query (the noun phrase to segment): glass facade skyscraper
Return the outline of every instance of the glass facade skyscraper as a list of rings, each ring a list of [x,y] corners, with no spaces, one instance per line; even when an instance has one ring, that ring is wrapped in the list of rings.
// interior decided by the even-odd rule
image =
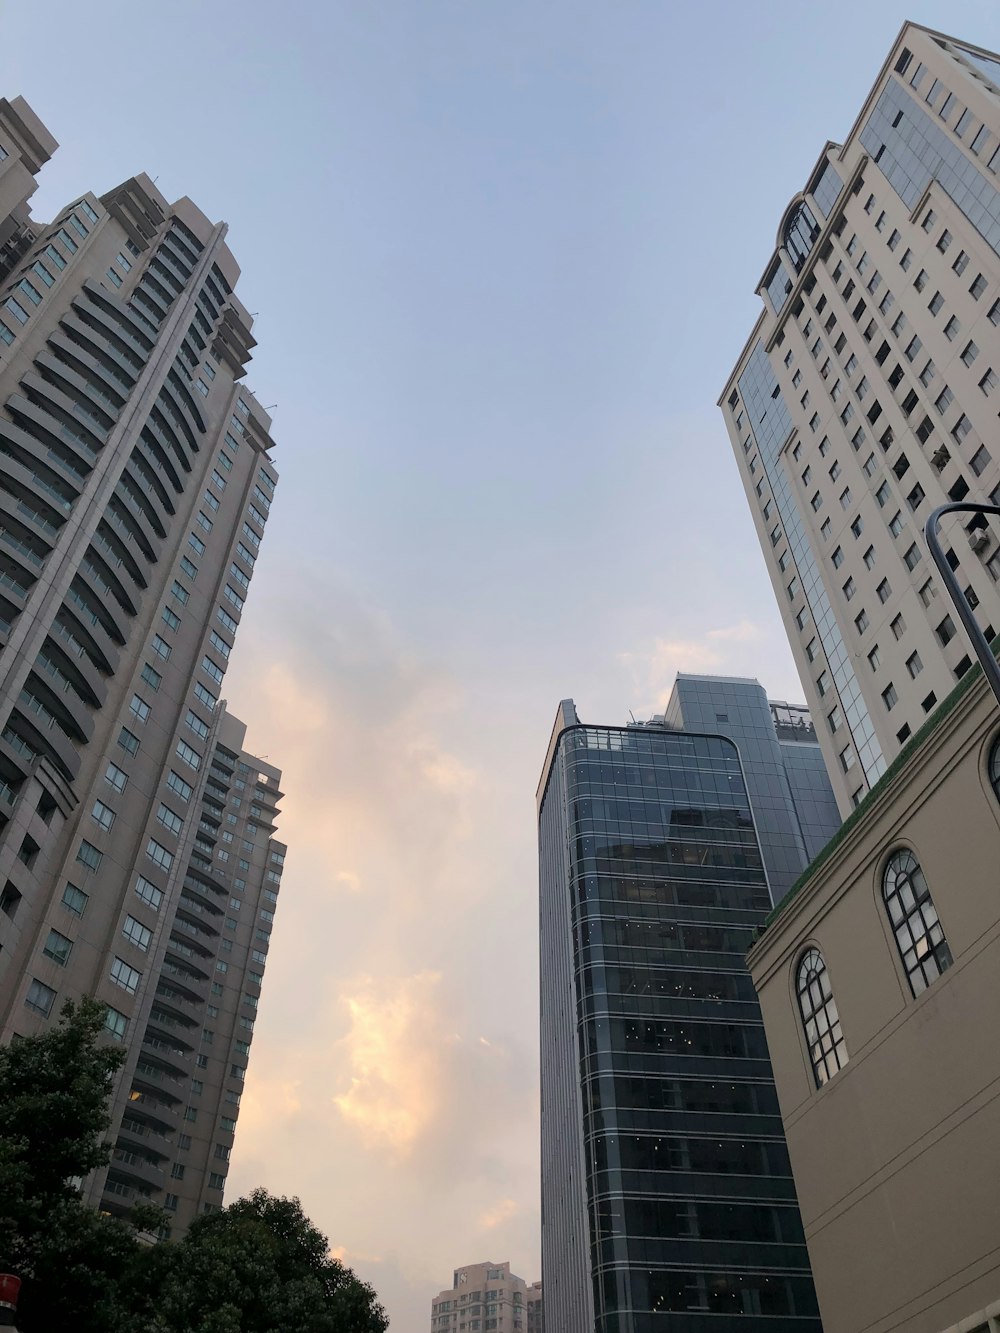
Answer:
[[[542,1262],[550,1327],[603,1333],[715,1333],[738,1328],[770,1333],[819,1333],[820,1325],[758,1004],[743,957],[772,904],[739,750],[729,737],[680,730],[663,721],[631,727],[582,726],[571,701],[562,702],[539,789],[542,1114]]]

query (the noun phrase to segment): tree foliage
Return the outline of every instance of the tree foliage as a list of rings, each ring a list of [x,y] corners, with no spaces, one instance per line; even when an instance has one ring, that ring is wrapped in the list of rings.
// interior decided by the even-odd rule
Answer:
[[[18,1321],[23,1333],[285,1333],[384,1333],[388,1322],[373,1290],[329,1254],[328,1242],[305,1215],[297,1199],[277,1198],[260,1189],[219,1212],[199,1216],[180,1241],[150,1247],[139,1242],[136,1231],[156,1227],[151,1208],[137,1209],[131,1224],[100,1216],[84,1206],[75,1180],[109,1161],[107,1094],[125,1053],[101,1039],[106,1007],[90,999],[65,1005],[60,1023],[42,1034],[0,1049],[0,1269],[23,1277]]]

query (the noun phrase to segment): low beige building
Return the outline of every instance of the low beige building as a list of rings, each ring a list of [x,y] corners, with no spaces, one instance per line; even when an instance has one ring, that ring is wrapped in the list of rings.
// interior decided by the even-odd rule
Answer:
[[[432,1301],[431,1322],[432,1333],[439,1333],[446,1328],[461,1333],[526,1333],[529,1328],[535,1333],[543,1333],[541,1283],[528,1284],[521,1278],[511,1273],[509,1262],[498,1263],[488,1261],[454,1270],[453,1287],[440,1292]]]
[[[977,667],[935,712],[777,910],[747,956],[760,1001],[825,1333],[994,1333],[1000,1326],[1000,788],[1000,711]]]

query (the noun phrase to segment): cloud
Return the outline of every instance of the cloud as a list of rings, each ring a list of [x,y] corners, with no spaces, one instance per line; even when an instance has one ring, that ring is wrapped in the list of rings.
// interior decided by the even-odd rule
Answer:
[[[362,882],[360,877],[356,872],[348,870],[341,870],[336,873],[335,878],[336,882],[341,883],[352,893],[359,893],[362,889]]]
[[[740,663],[750,659],[743,654],[744,645],[758,644],[763,632],[756,623],[743,619],[734,624],[706,630],[698,637],[672,639],[658,638],[645,650],[619,653],[618,660],[630,673],[636,697],[633,707],[639,715],[661,710],[668,700],[677,672],[700,674],[746,674],[749,668],[740,669]]]
[[[514,1216],[519,1210],[519,1206],[516,1201],[510,1198],[501,1199],[494,1207],[482,1213],[478,1220],[479,1227],[484,1230],[493,1230]]]
[[[379,982],[367,977],[341,999],[351,1019],[350,1031],[342,1040],[350,1074],[350,1087],[332,1099],[342,1116],[359,1130],[367,1147],[385,1147],[401,1157],[409,1153],[438,1110],[439,1060],[434,1059],[434,1034],[437,1027],[435,996],[441,975],[427,972],[408,978]]]

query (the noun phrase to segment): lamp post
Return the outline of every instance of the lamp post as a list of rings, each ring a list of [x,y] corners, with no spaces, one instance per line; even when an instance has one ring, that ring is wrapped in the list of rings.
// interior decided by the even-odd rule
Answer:
[[[938,507],[929,516],[925,525],[924,533],[928,548],[948,593],[971,641],[984,673],[999,704],[1000,702],[1000,667],[990,645],[976,619],[953,570],[946,559],[938,534],[940,520],[946,515],[953,513],[1000,516],[1000,505],[963,502],[949,503]]]

